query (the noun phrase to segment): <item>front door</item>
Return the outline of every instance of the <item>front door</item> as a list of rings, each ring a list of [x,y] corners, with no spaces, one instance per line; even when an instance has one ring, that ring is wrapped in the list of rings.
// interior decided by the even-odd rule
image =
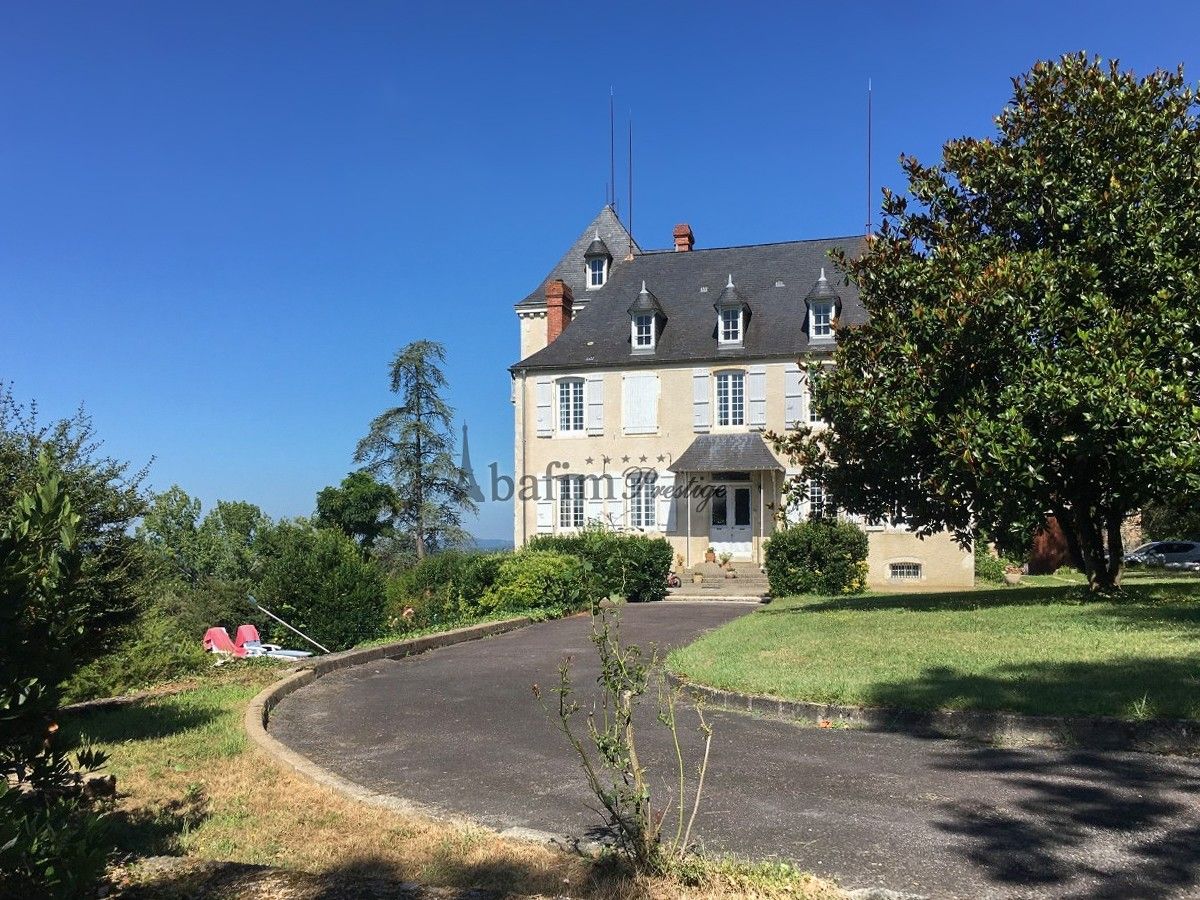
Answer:
[[[730,553],[734,559],[748,560],[752,557],[751,490],[749,485],[727,485],[716,489],[711,501],[710,542],[719,557],[724,553]]]

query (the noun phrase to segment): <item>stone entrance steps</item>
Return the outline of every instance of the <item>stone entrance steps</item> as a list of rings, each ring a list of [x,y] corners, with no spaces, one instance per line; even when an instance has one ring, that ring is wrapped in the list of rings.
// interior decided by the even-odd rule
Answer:
[[[734,562],[731,567],[732,575],[715,563],[702,563],[681,573],[682,585],[670,591],[671,596],[690,599],[761,598],[769,593],[768,579],[756,562]],[[699,581],[694,580],[696,575],[701,576]]]

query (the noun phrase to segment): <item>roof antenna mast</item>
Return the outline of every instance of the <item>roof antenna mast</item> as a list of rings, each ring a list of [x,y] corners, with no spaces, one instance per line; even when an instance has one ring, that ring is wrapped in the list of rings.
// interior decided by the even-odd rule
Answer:
[[[633,212],[634,208],[633,199],[633,136],[632,117],[630,112],[628,124],[628,228],[630,239],[630,256],[632,259],[633,235]]]
[[[868,236],[873,232],[872,214],[872,83],[869,77],[867,96],[867,158],[866,162],[867,176],[867,213],[866,232]]]
[[[610,84],[610,175],[609,184],[610,188],[609,197],[609,205],[612,206],[615,213],[616,208],[615,193],[616,189],[615,184],[615,124],[614,101],[614,90]]]

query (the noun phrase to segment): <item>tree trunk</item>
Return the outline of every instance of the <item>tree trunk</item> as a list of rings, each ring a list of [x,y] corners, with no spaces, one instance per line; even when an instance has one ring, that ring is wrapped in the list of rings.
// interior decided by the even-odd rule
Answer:
[[[1123,548],[1120,530],[1123,515],[1114,511],[1094,509],[1083,503],[1072,506],[1072,515],[1075,537],[1079,545],[1089,586],[1093,592],[1110,593],[1119,589],[1119,581],[1123,559]]]

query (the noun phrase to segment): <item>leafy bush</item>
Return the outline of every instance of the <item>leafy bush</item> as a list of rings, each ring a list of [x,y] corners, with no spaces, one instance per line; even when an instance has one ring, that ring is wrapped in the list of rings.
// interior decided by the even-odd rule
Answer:
[[[975,577],[980,580],[993,583],[1004,583],[1005,561],[991,554],[986,547],[977,546],[975,556]]]
[[[507,557],[501,565],[495,583],[481,598],[481,605],[488,610],[499,610],[524,613],[540,612],[550,615],[560,615],[588,607],[597,595],[596,580],[583,560],[576,556],[544,550],[525,549]]]
[[[409,629],[449,625],[481,613],[483,609],[480,602],[483,595],[495,582],[502,564],[512,554],[500,553],[473,553],[449,550],[429,556],[413,567],[390,578],[387,587],[387,615],[389,628],[400,631]]]
[[[95,895],[95,886],[103,875],[112,841],[103,817],[92,809],[89,803],[76,797],[58,798],[44,804],[22,795],[0,779],[0,897],[32,897],[67,900]]]
[[[667,595],[667,580],[674,554],[666,539],[615,532],[599,528],[589,528],[572,535],[543,535],[534,537],[528,544],[530,549],[572,554],[584,560],[596,577],[599,591],[605,596],[618,596],[635,602],[661,600]]]
[[[315,528],[305,522],[281,522],[259,536],[262,556],[262,576],[258,585],[259,599],[275,613],[331,650],[341,650],[380,636],[385,628],[385,586],[381,572],[375,562],[363,558],[356,543],[339,530]]]
[[[865,589],[867,566],[868,539],[866,533],[855,525],[822,519],[796,524],[771,536],[766,545],[766,568],[771,591],[776,596],[811,593],[832,595],[861,593]]]

